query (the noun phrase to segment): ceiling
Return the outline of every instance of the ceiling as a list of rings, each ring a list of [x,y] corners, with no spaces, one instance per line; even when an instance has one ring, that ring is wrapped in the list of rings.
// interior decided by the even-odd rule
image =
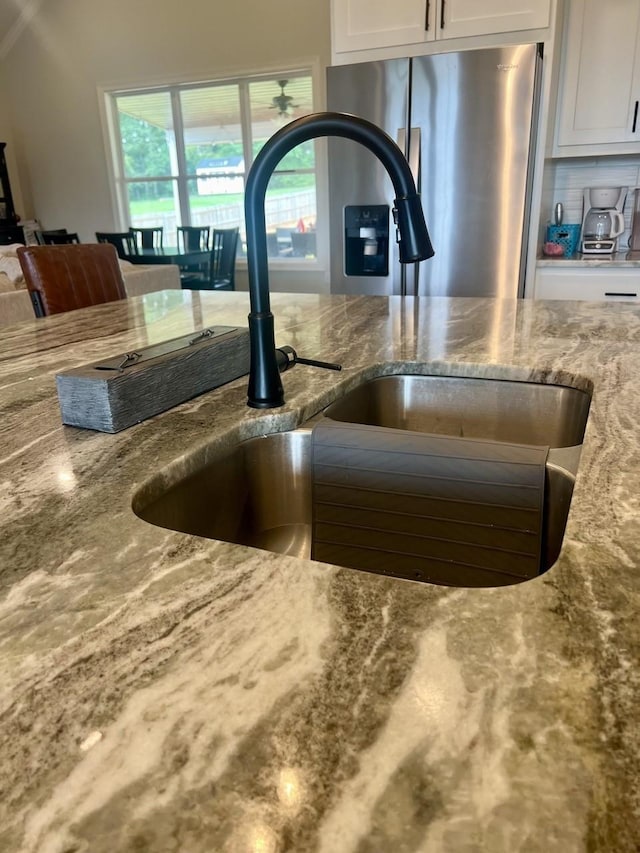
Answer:
[[[197,144],[226,140],[235,141],[241,139],[240,114],[241,109],[238,83],[230,85],[221,84],[182,89],[180,97],[182,119],[186,142]],[[288,80],[262,79],[248,82],[246,87],[254,139],[265,139],[272,135],[282,122],[312,112],[311,77],[290,74]],[[173,130],[173,118],[169,91],[160,91],[118,95],[117,100],[119,111],[165,130]],[[289,108],[287,116],[281,115],[279,99],[282,93],[282,83],[287,99],[281,106]]]

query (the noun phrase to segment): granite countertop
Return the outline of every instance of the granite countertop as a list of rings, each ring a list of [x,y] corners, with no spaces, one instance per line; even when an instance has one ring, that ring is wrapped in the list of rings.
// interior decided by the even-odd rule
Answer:
[[[343,362],[342,374],[299,366],[283,375],[287,405],[265,413],[246,408],[246,381],[241,379],[114,436],[61,426],[54,383],[55,372],[214,324],[246,324],[247,294],[177,292],[156,294],[4,328],[0,344],[0,525],[0,851],[111,853],[115,851],[391,853],[637,851],[640,841],[640,537],[637,519],[640,496],[640,308],[632,304],[358,297],[276,294],[273,299],[278,344],[292,344],[301,355]],[[140,520],[131,511],[131,496],[141,483],[180,456],[185,462],[208,446],[296,426],[370,371],[404,366],[436,372],[594,382],[594,396],[563,551],[550,572],[528,583],[493,589],[447,588],[382,577],[167,531]]]
[[[569,256],[550,256],[540,255],[537,260],[537,267],[551,267],[556,266],[560,268],[576,267],[581,268],[603,268],[612,270],[621,269],[631,269],[640,267],[640,251],[634,250],[625,250],[609,254],[585,254],[579,253]]]

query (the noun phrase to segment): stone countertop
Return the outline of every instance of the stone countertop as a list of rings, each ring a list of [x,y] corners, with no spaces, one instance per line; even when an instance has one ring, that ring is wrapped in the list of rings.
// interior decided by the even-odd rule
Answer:
[[[543,255],[539,256],[536,263],[538,267],[577,268],[589,269],[594,268],[601,268],[608,269],[614,272],[618,269],[629,269],[640,268],[640,251],[625,250],[610,254],[584,254],[578,253],[569,257],[562,256],[556,257]]]
[[[246,324],[248,297],[242,293],[166,292],[6,327],[0,341],[0,524],[0,851],[46,853],[137,851],[389,853],[636,851],[640,842],[640,536],[637,518],[640,495],[640,308],[631,304],[274,295],[277,342],[294,346],[300,355],[343,362],[342,374],[299,366],[283,375],[287,403],[277,411],[247,409],[244,378],[113,436],[61,426],[53,376],[58,371],[214,324]],[[185,464],[208,446],[291,427],[310,416],[366,373],[407,364],[441,372],[554,380],[585,377],[594,383],[594,397],[562,555],[549,573],[525,584],[493,589],[457,589],[386,578],[171,532],[145,523],[131,512],[131,494],[150,476],[181,456]]]

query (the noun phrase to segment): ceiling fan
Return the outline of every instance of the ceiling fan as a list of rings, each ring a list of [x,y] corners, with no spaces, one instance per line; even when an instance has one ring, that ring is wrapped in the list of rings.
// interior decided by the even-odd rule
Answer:
[[[279,116],[285,117],[290,115],[292,110],[298,107],[300,105],[292,103],[293,97],[285,94],[285,88],[289,81],[287,80],[278,80],[276,85],[280,86],[281,90],[280,94],[272,98],[272,104],[270,109],[277,109]]]

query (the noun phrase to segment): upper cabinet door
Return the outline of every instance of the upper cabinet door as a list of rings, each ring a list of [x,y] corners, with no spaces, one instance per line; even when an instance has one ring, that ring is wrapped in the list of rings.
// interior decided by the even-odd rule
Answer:
[[[640,2],[636,0],[608,0],[604,6],[600,0],[571,0],[565,22],[563,49],[564,54],[559,91],[557,122],[556,153],[582,153],[578,151],[563,152],[561,146],[624,146],[616,149],[609,147],[602,150],[611,153],[632,151],[634,143],[640,148],[640,117],[638,113],[640,94]],[[593,153],[591,148],[584,153]]]
[[[482,0],[437,0],[438,5],[440,33],[437,38],[452,38],[483,35],[549,27],[550,20],[550,0]]]
[[[414,45],[465,37],[484,36],[533,29],[543,29],[549,27],[551,0],[456,0],[332,0],[332,46],[334,54],[356,51]]]
[[[333,36],[333,49],[337,52],[378,48],[417,43],[434,39],[434,23],[429,21],[434,0],[333,0],[332,6]]]

